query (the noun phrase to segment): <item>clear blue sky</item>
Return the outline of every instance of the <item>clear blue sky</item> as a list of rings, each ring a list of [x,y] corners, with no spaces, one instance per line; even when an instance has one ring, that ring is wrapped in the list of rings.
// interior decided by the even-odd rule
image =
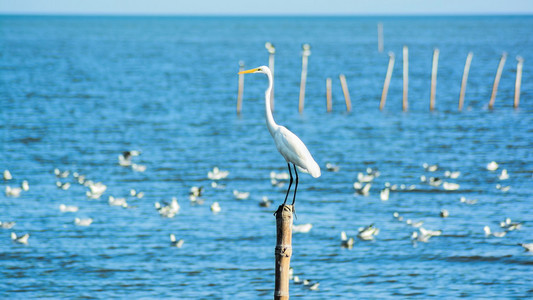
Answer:
[[[0,13],[5,14],[75,14],[164,15],[245,15],[249,14],[284,15],[347,15],[370,15],[439,14],[533,14],[533,0],[371,0],[265,0],[261,1],[251,0],[0,0]]]

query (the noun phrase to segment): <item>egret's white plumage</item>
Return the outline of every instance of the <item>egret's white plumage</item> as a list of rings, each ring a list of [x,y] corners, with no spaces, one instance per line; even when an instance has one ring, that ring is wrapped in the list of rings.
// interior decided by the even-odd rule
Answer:
[[[277,149],[289,165],[289,173],[291,176],[291,182],[292,184],[292,174],[290,171],[290,164],[294,164],[296,172],[296,167],[300,170],[309,174],[315,178],[321,176],[321,172],[320,168],[303,142],[293,133],[285,127],[277,124],[274,120],[271,109],[270,101],[273,84],[272,75],[270,69],[266,66],[261,66],[250,70],[239,72],[239,74],[254,73],[261,73],[266,74],[269,80],[269,85],[265,92],[265,112],[267,128],[274,140]],[[298,184],[298,177],[296,173],[296,188]],[[289,192],[291,184],[289,186]]]

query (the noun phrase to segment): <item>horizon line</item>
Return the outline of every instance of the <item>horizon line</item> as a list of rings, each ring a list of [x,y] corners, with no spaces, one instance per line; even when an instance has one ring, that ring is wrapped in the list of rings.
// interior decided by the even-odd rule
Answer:
[[[428,13],[382,13],[346,14],[348,13],[316,14],[312,13],[306,14],[280,13],[245,13],[226,14],[204,13],[153,13],[149,14],[139,13],[133,13],[93,12],[89,13],[77,12],[0,12],[0,16],[43,16],[74,17],[78,16],[89,17],[449,17],[488,16],[533,16],[533,12],[516,12],[494,13],[472,12],[458,12]]]

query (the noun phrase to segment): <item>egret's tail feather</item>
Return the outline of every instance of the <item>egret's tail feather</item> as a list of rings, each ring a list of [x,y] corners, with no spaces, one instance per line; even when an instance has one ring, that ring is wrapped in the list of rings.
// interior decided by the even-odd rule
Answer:
[[[321,170],[318,164],[316,162],[311,166],[309,168],[309,173],[312,177],[317,178],[321,176]]]

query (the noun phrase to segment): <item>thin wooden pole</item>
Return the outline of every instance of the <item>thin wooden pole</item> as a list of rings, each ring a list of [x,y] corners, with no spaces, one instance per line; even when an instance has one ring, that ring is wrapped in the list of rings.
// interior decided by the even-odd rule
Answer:
[[[438,64],[439,50],[440,49],[436,48],[434,50],[432,66],[431,81],[430,105],[430,111],[433,111],[435,106],[436,87],[437,83],[437,74]]]
[[[239,74],[238,85],[238,89],[237,108],[237,112],[238,116],[241,112],[242,102],[243,95],[244,81],[244,74]],[[239,61],[239,72],[242,72],[244,69],[244,63],[243,61]]]
[[[408,109],[408,47],[404,45],[403,50],[403,101],[402,105],[403,111],[407,111]]]
[[[388,90],[391,78],[395,60],[395,56],[393,52],[389,52],[389,62],[386,76],[382,93],[382,95],[379,108],[381,109],[382,111],[385,105],[388,92]]]
[[[500,60],[497,71],[493,86],[491,97],[488,108],[492,110],[493,109],[496,96],[499,83],[503,69],[506,60],[507,54],[508,53],[504,52]]]
[[[292,235],[293,213],[293,205],[285,205],[281,204],[275,214],[276,218],[276,230],[277,234],[275,252],[275,283],[274,300],[289,300],[289,277],[290,261],[292,254]]]
[[[265,47],[268,51],[269,53],[269,67],[271,71],[273,81],[272,85],[271,96],[270,103],[271,101],[271,111],[274,111],[274,82],[275,84],[274,77],[274,60],[275,48],[273,44],[269,42],[267,42],[265,43]]]
[[[383,23],[379,22],[377,25],[378,37],[378,50],[380,53],[383,52],[384,48],[383,28]]]
[[[466,61],[463,74],[461,86],[459,102],[458,106],[458,110],[461,111],[463,107],[464,100],[467,83],[469,71],[471,63],[473,56],[473,52],[469,52]]]
[[[327,78],[326,81],[326,92],[327,108],[327,112],[331,112],[332,110],[332,92],[331,87],[332,81],[331,83],[331,78]]]
[[[345,75],[341,74],[340,73],[339,77],[341,84],[343,92],[345,99],[347,112],[350,112],[352,107],[348,88],[346,81]]]
[[[515,88],[514,105],[513,105],[515,109],[519,107],[520,93],[521,84],[522,72],[523,64],[524,60],[521,56],[517,56],[517,62],[518,60],[517,67],[517,71],[516,75]]]
[[[309,44],[305,44],[301,47],[303,48],[302,57],[302,64],[301,83],[300,87],[299,104],[299,112],[302,113],[304,108],[305,91],[307,72],[308,57],[309,57],[311,53]]]

